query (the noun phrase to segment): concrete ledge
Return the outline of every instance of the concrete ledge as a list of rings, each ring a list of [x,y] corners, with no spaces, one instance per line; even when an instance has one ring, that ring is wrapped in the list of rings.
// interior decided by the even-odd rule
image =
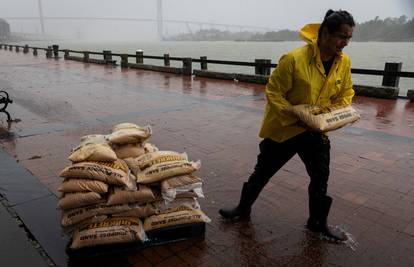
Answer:
[[[236,74],[232,73],[217,72],[205,70],[194,70],[193,73],[195,76],[211,78],[215,79],[230,80],[234,80],[236,76]]]
[[[257,75],[239,74],[235,74],[235,79],[239,80],[238,81],[254,83],[263,84],[267,84],[269,77],[270,76],[262,75]]]
[[[396,99],[398,96],[399,92],[399,88],[397,87],[375,86],[355,85],[354,84],[354,88],[356,95],[380,98],[391,99]]]
[[[408,90],[407,93],[407,98],[411,101],[409,102],[414,102],[414,89],[410,89],[412,90]]]
[[[150,65],[144,64],[128,63],[128,67],[131,68],[149,70],[163,72],[165,72],[177,74],[183,74],[183,68],[172,67],[160,66]]]
[[[105,65],[116,65],[116,60],[107,60],[99,59],[89,58],[87,62],[85,62],[84,57],[70,56],[66,56],[65,59],[67,60],[71,60],[85,63],[89,63]]]
[[[261,75],[251,75],[247,74],[231,73],[218,72],[205,70],[194,70],[193,73],[195,76],[211,78],[215,79],[230,80],[236,80],[244,82],[256,83],[261,84],[266,84],[268,81],[269,76]]]

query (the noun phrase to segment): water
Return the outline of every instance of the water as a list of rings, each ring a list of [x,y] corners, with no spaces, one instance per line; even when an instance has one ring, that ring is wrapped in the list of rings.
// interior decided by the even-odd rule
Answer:
[[[47,47],[53,43],[59,44],[61,49],[85,50],[102,52],[104,50],[110,50],[114,53],[122,53],[135,54],[135,50],[142,49],[146,55],[153,55],[160,56],[166,53],[170,54],[170,56],[199,58],[201,56],[206,56],[210,59],[241,61],[247,61],[252,62],[256,59],[271,59],[272,63],[276,63],[282,54],[292,49],[303,45],[303,42],[298,41],[294,42],[255,42],[211,41],[193,42],[189,41],[183,42],[155,42],[127,41],[123,42],[115,41],[102,41],[98,42],[84,41],[70,41],[63,40],[52,42],[30,42],[29,46]],[[351,42],[349,46],[345,48],[345,52],[350,55],[352,62],[352,67],[356,68],[375,69],[383,70],[386,62],[403,62],[402,71],[407,71],[414,72],[414,42]],[[230,66],[226,65],[209,64],[209,70],[231,72],[247,73],[251,74],[255,73],[253,67]],[[353,79],[355,84],[368,85],[381,85],[382,81],[382,76],[362,75],[354,74]],[[408,89],[414,89],[414,78],[400,78],[400,95],[405,96]],[[159,60],[151,60],[145,59],[145,62],[151,64],[164,64]],[[179,66],[181,63],[171,61],[172,66]],[[195,64],[193,68],[199,68],[199,64]]]

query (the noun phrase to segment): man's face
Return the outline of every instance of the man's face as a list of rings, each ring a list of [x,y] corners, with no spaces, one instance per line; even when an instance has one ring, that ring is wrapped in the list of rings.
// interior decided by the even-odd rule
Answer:
[[[338,54],[342,51],[344,47],[348,45],[349,42],[352,37],[353,31],[353,27],[350,26],[346,24],[342,24],[340,28],[337,32],[330,34],[328,33],[326,41],[326,48],[333,54]]]

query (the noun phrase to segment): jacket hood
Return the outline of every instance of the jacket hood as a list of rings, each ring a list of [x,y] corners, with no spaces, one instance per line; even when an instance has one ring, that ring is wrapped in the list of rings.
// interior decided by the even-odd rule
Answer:
[[[320,23],[311,23],[306,25],[301,29],[299,34],[300,36],[306,43],[311,44],[316,44],[317,42],[318,35],[318,31],[321,25]]]

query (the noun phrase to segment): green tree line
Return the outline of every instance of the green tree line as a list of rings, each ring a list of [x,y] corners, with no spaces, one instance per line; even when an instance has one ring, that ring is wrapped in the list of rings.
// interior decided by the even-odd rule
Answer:
[[[369,21],[357,24],[354,31],[353,37],[353,41],[360,41],[401,42],[403,41],[414,42],[414,18],[409,19],[408,17],[404,15],[398,18],[391,18],[379,19],[379,17]],[[246,31],[238,32],[223,31],[216,29],[208,29],[189,34],[182,34],[168,38],[170,40],[186,41],[190,40],[201,41],[217,41],[230,40],[237,41],[241,40],[246,41],[295,41],[300,40],[298,31],[287,30],[273,31],[262,33],[255,33]]]

